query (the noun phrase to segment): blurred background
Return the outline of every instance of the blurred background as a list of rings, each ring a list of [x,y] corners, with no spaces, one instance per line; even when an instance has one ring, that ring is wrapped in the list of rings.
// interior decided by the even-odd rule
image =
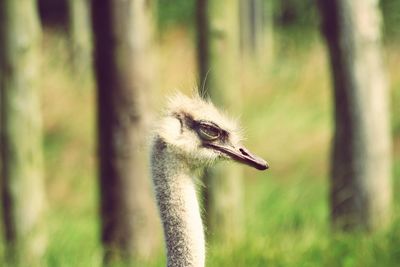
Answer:
[[[1,164],[3,227],[0,244],[0,266],[7,266],[47,266],[101,266],[105,254],[112,261],[111,266],[123,266],[127,257],[131,266],[165,266],[165,256],[157,213],[123,216],[123,220],[150,226],[126,235],[151,244],[141,251],[133,241],[120,241],[117,234],[107,234],[107,218],[114,218],[113,207],[121,205],[118,198],[105,192],[117,182],[120,187],[133,186],[131,194],[135,194],[138,184],[144,187],[152,202],[149,176],[145,171],[135,179],[146,180],[138,183],[123,181],[132,174],[121,169],[107,179],[105,161],[112,159],[115,148],[99,130],[119,128],[111,121],[119,114],[110,110],[126,106],[117,101],[131,97],[147,100],[127,102],[138,107],[133,112],[144,113],[147,128],[162,110],[167,96],[177,91],[190,95],[205,88],[214,101],[240,120],[244,129],[246,146],[269,162],[271,169],[263,173],[244,167],[238,185],[227,184],[227,188],[235,188],[232,202],[222,212],[204,203],[204,220],[208,226],[207,266],[398,266],[400,259],[400,200],[396,193],[400,188],[400,17],[400,0],[382,0],[376,5],[358,1],[354,6],[343,4],[329,6],[323,1],[267,0],[239,1],[185,0],[131,1],[125,6],[117,1],[101,1],[91,4],[82,0],[42,0],[16,4],[13,0],[1,0],[0,10],[1,30],[1,94],[2,159]],[[331,212],[332,164],[338,163],[331,159],[335,128],[335,102],[335,91],[341,71],[333,71],[331,62],[342,63],[349,59],[369,58],[368,52],[383,59],[376,72],[383,75],[389,115],[383,114],[378,121],[390,120],[389,155],[378,155],[392,160],[389,177],[379,177],[378,182],[387,183],[386,191],[388,202],[377,208],[390,211],[375,214],[373,210],[335,231],[335,212]],[[34,94],[39,107],[23,111],[42,121],[41,126],[30,125],[29,121],[9,124],[7,108],[13,105],[12,97],[31,98],[31,86],[35,87]],[[12,83],[11,62],[19,52],[11,50],[31,37],[37,31],[35,56],[22,59],[15,69],[35,60],[34,66],[23,67],[30,78]],[[17,168],[30,158],[43,153],[39,177],[19,181]],[[7,159],[14,149],[35,137],[37,128],[41,128],[37,145],[24,160]],[[339,43],[353,42],[351,53],[333,54],[335,40]],[[145,152],[148,133],[138,144],[131,140],[126,142]],[[29,241],[31,224],[40,228],[40,237]],[[43,183],[41,196],[29,199],[31,192],[38,187],[37,183]],[[362,39],[365,32],[373,41],[364,52]],[[346,16],[360,19],[347,32]],[[371,83],[367,80],[373,75],[368,71],[361,75],[361,85]],[[11,83],[29,89],[8,89]],[[111,223],[109,227],[123,228],[125,224]],[[390,217],[381,222],[368,217]],[[220,229],[213,213],[222,218]],[[28,253],[17,252],[26,243]],[[37,15],[37,23],[30,21],[28,17]],[[376,143],[387,137],[375,135]],[[143,164],[147,163],[147,156],[141,152]],[[223,163],[223,168],[230,168],[234,163]],[[335,15],[345,20],[332,21]],[[324,35],[321,24],[324,20],[326,26]],[[378,111],[374,110],[368,115],[372,118]],[[371,63],[363,60],[353,65]],[[220,193],[211,190],[204,195]],[[339,39],[334,37],[337,30]]]

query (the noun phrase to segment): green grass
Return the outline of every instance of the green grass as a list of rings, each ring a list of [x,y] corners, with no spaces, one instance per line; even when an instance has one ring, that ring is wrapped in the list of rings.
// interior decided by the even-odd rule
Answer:
[[[247,223],[248,235],[243,245],[233,249],[223,247],[210,250],[209,266],[361,266],[397,266],[400,261],[400,251],[399,247],[400,233],[400,221],[397,216],[392,225],[387,230],[373,234],[358,233],[350,234],[334,234],[329,231],[329,215],[327,207],[327,187],[324,181],[313,181],[306,177],[302,178],[292,177],[298,182],[290,183],[283,183],[266,179],[262,179],[247,187],[247,193],[253,197],[247,197]],[[397,162],[396,178],[400,176],[400,169]],[[397,182],[395,191],[399,190]],[[398,204],[395,211],[399,209]]]
[[[246,130],[247,145],[270,162],[271,170],[260,173],[246,168],[245,200],[246,232],[244,241],[236,246],[228,244],[208,244],[207,266],[258,266],[309,267],[314,266],[337,267],[399,266],[400,256],[400,197],[394,193],[394,222],[385,230],[375,233],[334,234],[330,231],[328,201],[328,169],[329,143],[332,129],[330,84],[325,52],[319,39],[315,38],[306,46],[297,47],[295,43],[283,41],[291,37],[278,37],[274,62],[269,68],[258,72],[253,69],[243,69],[243,84],[241,93],[242,109],[239,113]],[[49,31],[45,34],[44,50],[43,103],[45,134],[46,183],[49,210],[48,219],[49,242],[48,251],[44,260],[50,266],[101,266],[101,250],[99,241],[98,192],[95,173],[94,122],[94,87],[90,75],[78,76],[68,66],[67,45],[65,39],[60,33]],[[180,85],[187,93],[193,89],[196,70],[194,61],[195,55],[191,38],[181,32],[174,32],[165,36],[161,48],[159,97],[154,101],[161,103],[164,95]],[[394,192],[400,191],[400,118],[399,105],[393,105],[400,100],[400,78],[397,74],[400,51],[398,44],[388,44],[386,48],[388,72],[391,80],[393,133],[395,146],[394,183]],[[151,263],[137,266],[164,266],[165,259],[161,251],[160,256]],[[0,265],[4,256],[0,251]]]

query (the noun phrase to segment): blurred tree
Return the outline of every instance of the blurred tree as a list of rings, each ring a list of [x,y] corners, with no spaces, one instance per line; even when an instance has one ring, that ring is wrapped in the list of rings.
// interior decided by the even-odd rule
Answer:
[[[40,44],[41,34],[35,0],[1,0],[0,5],[0,122],[0,148],[2,164],[1,177],[2,187],[1,201],[3,208],[3,217],[8,260],[11,262],[9,266],[43,266],[42,257],[45,251],[47,236],[43,224],[44,220],[45,204],[43,166],[42,149],[42,129],[39,95]]]
[[[68,23],[68,4],[69,0],[38,0],[39,12],[40,18],[43,26],[59,27],[64,29]]]
[[[257,63],[264,65],[271,60],[273,53],[272,44],[273,46],[273,10],[272,1],[254,0],[240,0],[240,43],[242,52],[247,56],[251,57],[253,61],[257,61]]]
[[[78,73],[80,73],[89,69],[91,61],[91,32],[89,12],[89,4],[88,0],[68,0],[69,14],[69,26],[68,28],[71,45],[72,62],[74,70]]]
[[[97,86],[99,173],[100,183],[101,235],[103,244],[105,248],[105,262],[110,263],[119,260],[144,259],[152,255],[159,242],[160,235],[156,231],[161,229],[157,224],[157,216],[148,178],[146,139],[148,125],[150,92],[152,87],[151,82],[154,78],[151,71],[152,27],[151,15],[152,11],[152,1],[146,0],[106,0],[98,1],[92,0],[93,15],[92,20],[94,32],[94,55]]]
[[[364,228],[373,229],[382,226],[389,221],[391,201],[391,148],[388,107],[388,88],[384,73],[381,53],[380,30],[380,15],[378,1],[355,0],[351,1],[344,0],[326,1],[320,0],[319,5],[322,17],[323,31],[328,45],[334,86],[335,124],[331,178],[331,212],[334,227],[345,229]]]
[[[214,103],[232,110],[237,109],[240,101],[238,76],[239,36],[238,0],[221,1],[213,0],[197,0],[198,53],[199,73],[199,94],[205,98],[211,97]],[[207,220],[206,224],[216,240],[227,242],[239,240],[243,235],[242,170],[240,166],[233,164],[228,166],[219,165],[206,170],[204,175],[205,191],[205,207],[207,214]]]

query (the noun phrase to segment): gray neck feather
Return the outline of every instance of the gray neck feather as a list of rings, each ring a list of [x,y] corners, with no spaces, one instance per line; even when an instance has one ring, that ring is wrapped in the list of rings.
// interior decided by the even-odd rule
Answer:
[[[176,155],[172,149],[160,137],[156,137],[153,144],[151,156],[151,171],[158,205],[163,225],[167,252],[167,267],[204,267],[205,252],[204,236],[202,223],[191,169],[185,160]]]

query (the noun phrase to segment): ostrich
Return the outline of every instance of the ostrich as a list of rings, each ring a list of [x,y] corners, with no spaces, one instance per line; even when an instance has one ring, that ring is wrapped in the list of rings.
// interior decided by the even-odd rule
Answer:
[[[196,183],[195,174],[197,170],[219,159],[230,159],[253,167],[263,171],[269,167],[264,160],[252,154],[241,145],[237,125],[222,114],[209,102],[202,100],[198,97],[191,98],[178,94],[170,99],[166,112],[159,122],[154,132],[151,145],[151,171],[158,207],[163,225],[167,254],[167,267],[203,267],[205,262],[205,245],[203,229],[196,193]]]

